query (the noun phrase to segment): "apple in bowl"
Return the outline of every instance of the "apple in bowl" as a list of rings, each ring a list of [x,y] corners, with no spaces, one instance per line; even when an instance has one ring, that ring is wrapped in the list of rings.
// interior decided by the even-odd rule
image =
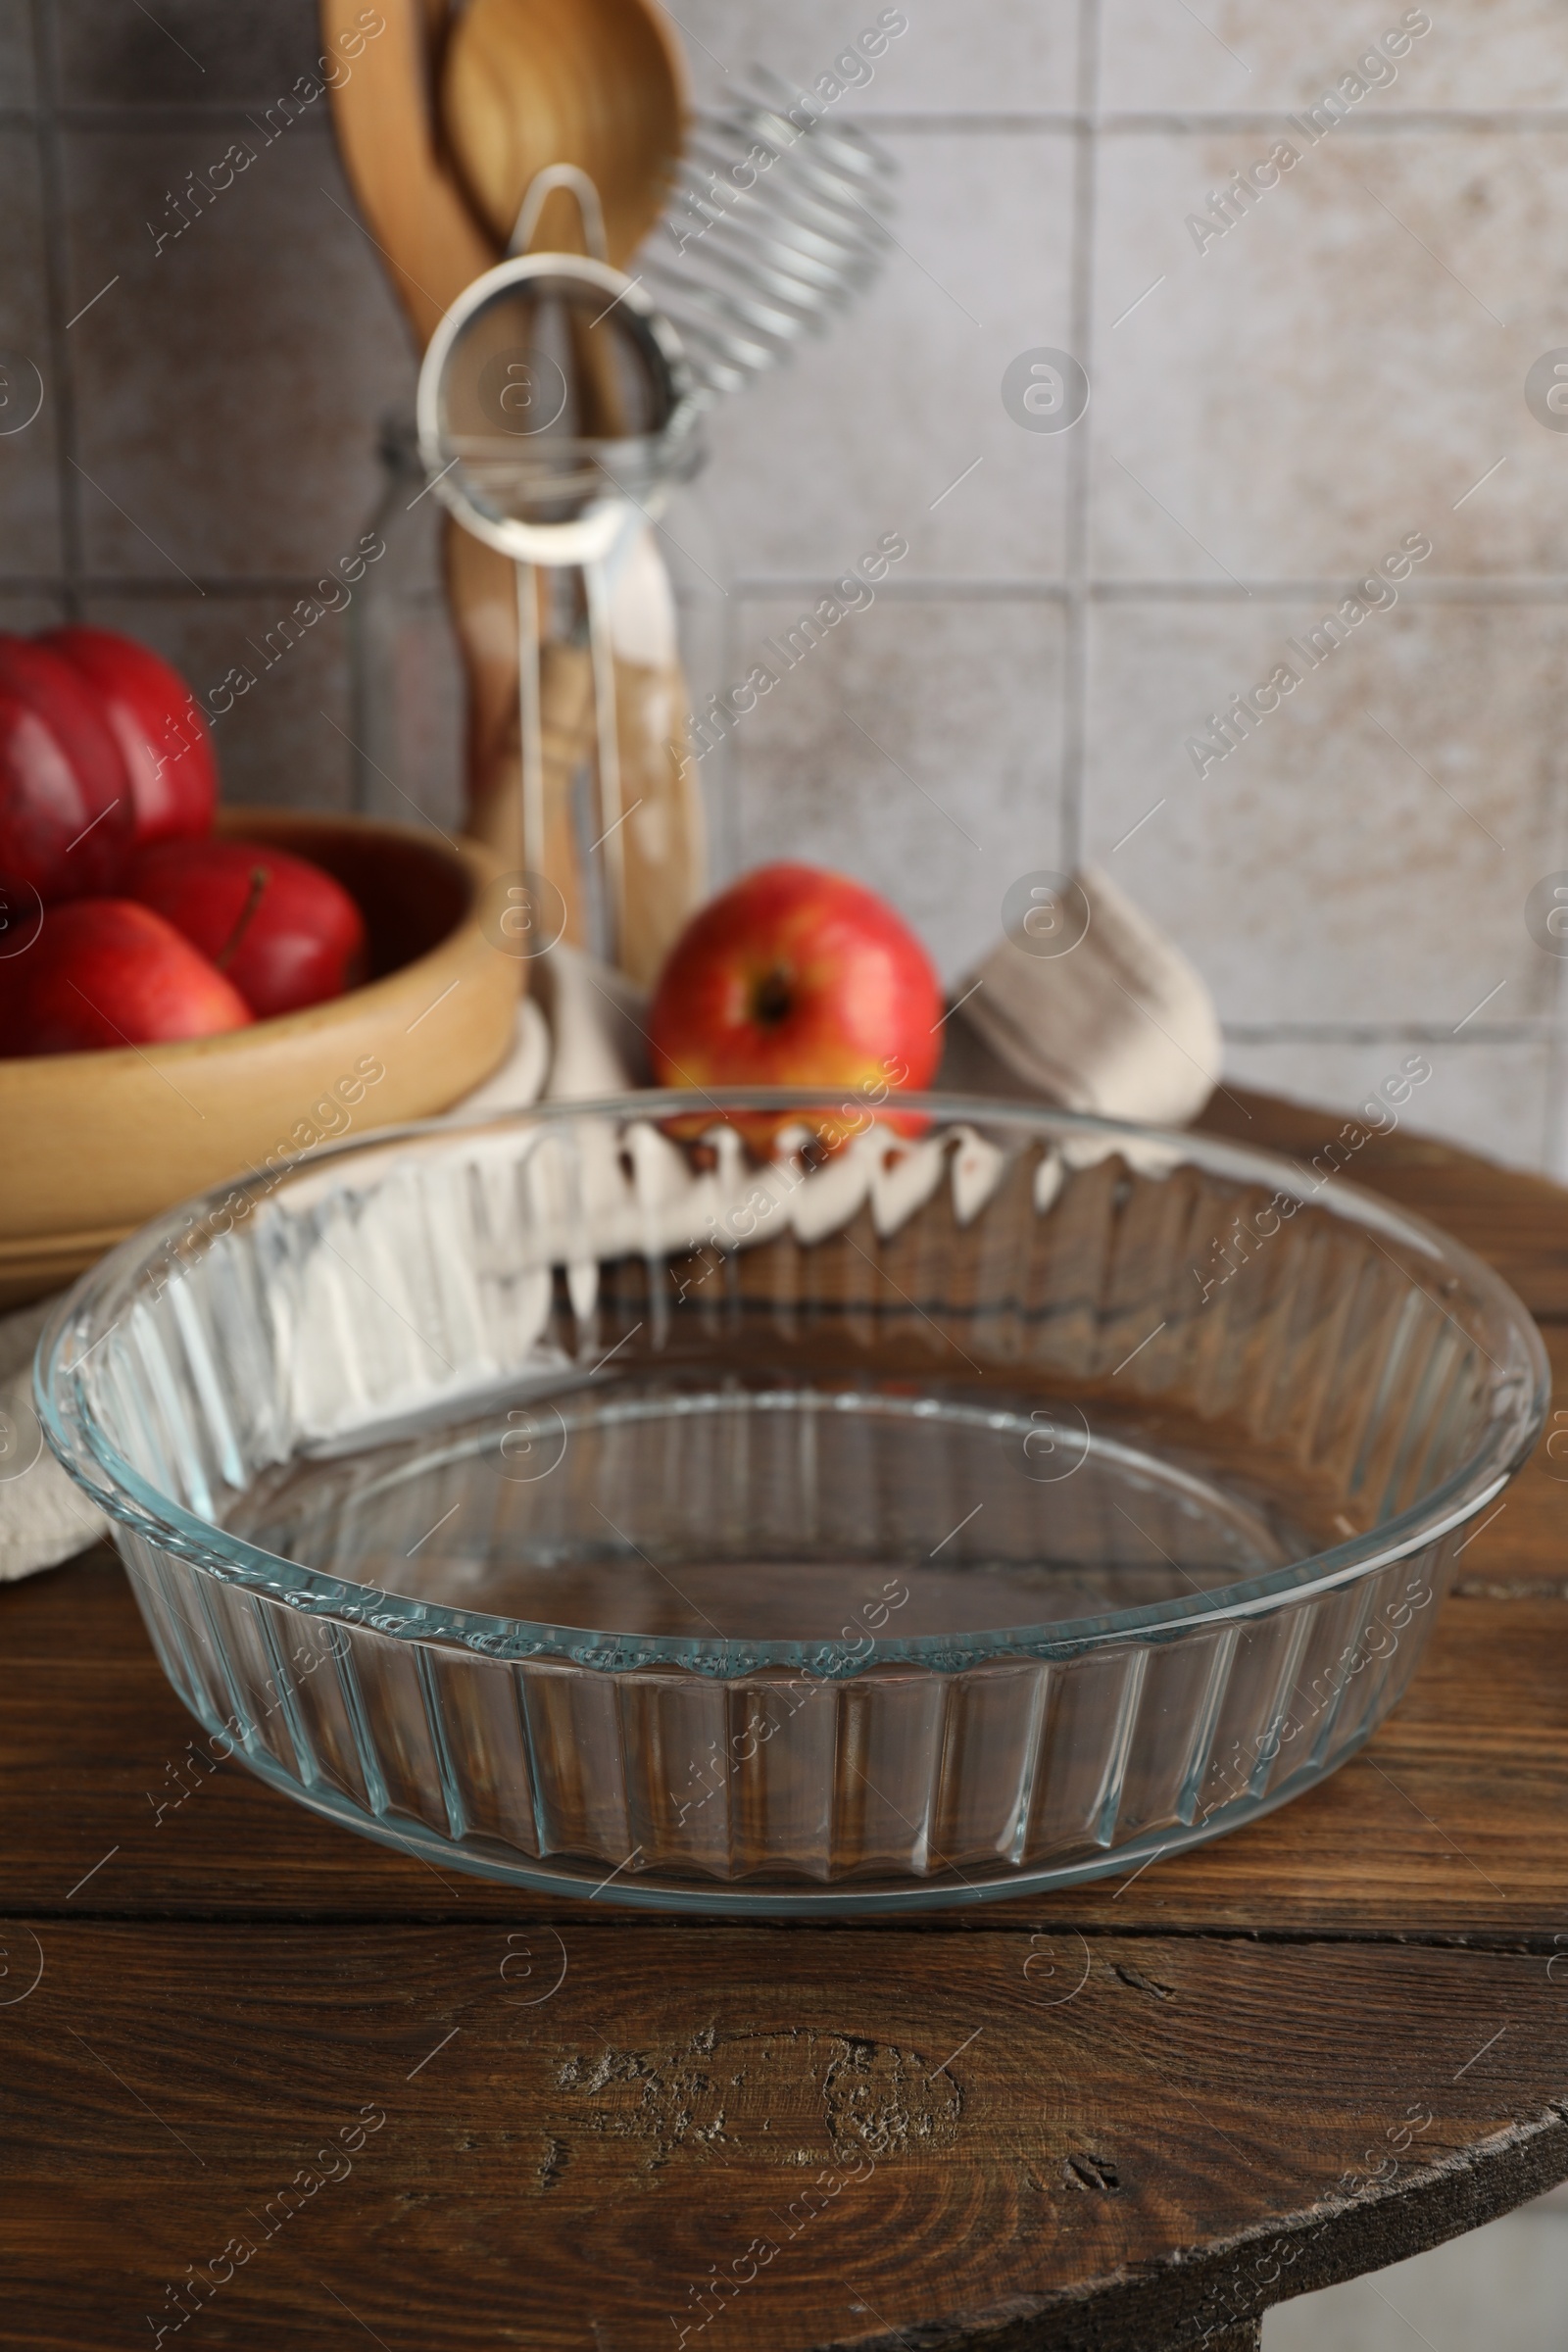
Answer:
[[[257,1018],[278,1017],[344,993],[366,977],[367,934],[364,916],[352,897],[321,866],[275,847],[228,839],[158,841],[132,855],[122,886],[127,896],[155,910],[228,978]]]
[[[198,1038],[297,1012],[346,993],[367,977],[366,918],[351,893],[318,864],[273,845],[215,837],[218,772],[207,723],[186,682],[151,649],[114,631],[73,625],[30,639],[0,633],[0,1057],[113,1050]]]
[[[0,1047],[11,1056],[97,1052],[220,1034],[251,1024],[254,1013],[232,983],[172,925],[150,908],[123,898],[68,901],[52,908],[25,950],[0,961]]]
[[[330,874],[366,914],[368,965],[362,984],[282,1017],[247,1018],[229,1002],[236,1026],[135,1046],[119,1041],[70,1052],[0,1053],[0,1131],[13,1147],[0,1152],[0,1309],[58,1287],[149,1218],[195,1194],[349,1133],[434,1116],[490,1077],[514,1041],[520,966],[491,943],[497,865],[476,843],[449,843],[428,829],[282,808],[221,808],[216,838],[288,852]],[[89,980],[86,991],[128,1033],[124,1010]],[[0,997],[26,955],[7,955],[0,936]],[[65,908],[44,907],[41,927],[53,927]],[[186,942],[190,960],[223,978]],[[40,928],[36,916],[19,936],[31,943]]]
[[[514,1042],[522,964],[496,950],[487,909],[498,876],[486,852],[422,829],[284,809],[219,808],[215,755],[203,713],[187,683],[151,649],[105,629],[66,628],[32,640],[0,633],[0,1310],[60,1285],[151,1216],[216,1183],[271,1183],[266,1171],[357,1126],[395,1124],[443,1111],[492,1074]]]

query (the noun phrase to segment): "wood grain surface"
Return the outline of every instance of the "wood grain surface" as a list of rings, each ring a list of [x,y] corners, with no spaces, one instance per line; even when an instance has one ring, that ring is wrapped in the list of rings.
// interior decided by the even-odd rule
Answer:
[[[1412,2253],[1568,2176],[1568,1476],[1547,1437],[1496,1518],[1474,1538],[1409,1696],[1369,1748],[1327,1785],[1261,1823],[1123,1882],[909,1921],[774,1925],[658,1917],[526,1897],[345,1837],[213,1757],[160,1677],[115,1560],[104,1551],[0,1594],[7,1700],[0,1726],[0,2344],[48,2351],[137,2343],[465,2352],[479,2345],[788,2352],[834,2345],[1238,2350],[1271,2302]],[[1398,1134],[1358,1153],[1356,1176],[1453,1231],[1506,1271],[1543,1319],[1555,1361],[1568,1342],[1568,1194]],[[1305,1153],[1341,1121],[1251,1097],[1219,1101],[1209,1123]]]

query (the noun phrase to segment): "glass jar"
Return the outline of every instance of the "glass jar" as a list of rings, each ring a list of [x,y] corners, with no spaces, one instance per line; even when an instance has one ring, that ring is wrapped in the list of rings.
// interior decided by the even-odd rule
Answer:
[[[387,551],[368,572],[350,612],[355,810],[368,816],[476,833],[509,869],[542,875],[560,893],[566,942],[619,962],[644,986],[651,984],[672,940],[709,888],[709,841],[720,871],[734,863],[734,846],[724,824],[734,713],[723,701],[730,610],[727,560],[703,506],[684,488],[663,517],[620,552],[610,596],[622,814],[606,835],[594,746],[597,733],[581,573],[568,567],[538,574],[546,753],[552,788],[542,846],[524,840],[514,673],[503,644],[517,627],[512,566],[462,532],[427,487],[413,422],[388,417],[377,441],[385,481],[371,523]],[[626,895],[623,922],[612,915],[611,868]],[[471,727],[463,646],[473,668],[478,704]],[[465,613],[462,637],[451,616],[454,589]]]
[[[369,527],[384,540],[386,554],[368,570],[349,612],[354,808],[357,813],[388,821],[429,821],[452,833],[463,829],[465,813],[465,688],[462,662],[441,569],[444,510],[428,493],[413,419],[384,418],[376,444],[384,481]]]

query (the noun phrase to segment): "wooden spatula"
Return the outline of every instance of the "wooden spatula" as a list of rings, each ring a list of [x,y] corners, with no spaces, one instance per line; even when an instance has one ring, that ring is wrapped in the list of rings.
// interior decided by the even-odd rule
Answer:
[[[332,93],[334,123],[344,162],[371,233],[377,241],[421,351],[451,302],[500,256],[497,243],[478,220],[436,142],[429,93],[444,30],[444,0],[382,0],[385,30],[366,44],[347,78]],[[338,34],[357,31],[358,0],[321,0],[322,38],[330,46]]]

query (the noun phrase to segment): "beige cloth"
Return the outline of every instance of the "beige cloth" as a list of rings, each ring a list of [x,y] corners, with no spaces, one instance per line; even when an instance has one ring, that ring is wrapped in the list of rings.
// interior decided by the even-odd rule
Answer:
[[[961,1091],[1041,1097],[1069,1110],[1155,1125],[1184,1126],[1200,1112],[1221,1073],[1223,1047],[1212,998],[1198,971],[1107,877],[1086,868],[1076,878],[1090,916],[1087,930],[1070,953],[1036,956],[1005,939],[957,986],[951,1028],[957,1030],[944,1063],[941,1081]]]
[[[103,1533],[103,1519],[47,1450],[32,1400],[32,1357],[37,1339],[56,1301],[51,1297],[0,1318],[0,1581],[11,1581],[74,1555]]]
[[[1164,1125],[1183,1125],[1201,1109],[1220,1072],[1220,1034],[1211,999],[1195,969],[1106,878],[1087,869],[1077,878],[1091,914],[1087,930],[1070,953],[1036,956],[1004,940],[956,989],[937,1084],[955,1092],[1051,1101],[1069,1109]],[[573,1101],[626,1092],[648,1083],[641,995],[623,975],[563,947],[541,959],[534,989],[520,1005],[514,1049],[492,1078],[445,1115],[455,1120],[524,1107],[535,1100]],[[31,1358],[38,1335],[55,1301],[47,1298],[0,1319],[0,1581],[14,1580],[68,1559],[104,1533],[104,1522],[47,1451],[31,1401]]]

